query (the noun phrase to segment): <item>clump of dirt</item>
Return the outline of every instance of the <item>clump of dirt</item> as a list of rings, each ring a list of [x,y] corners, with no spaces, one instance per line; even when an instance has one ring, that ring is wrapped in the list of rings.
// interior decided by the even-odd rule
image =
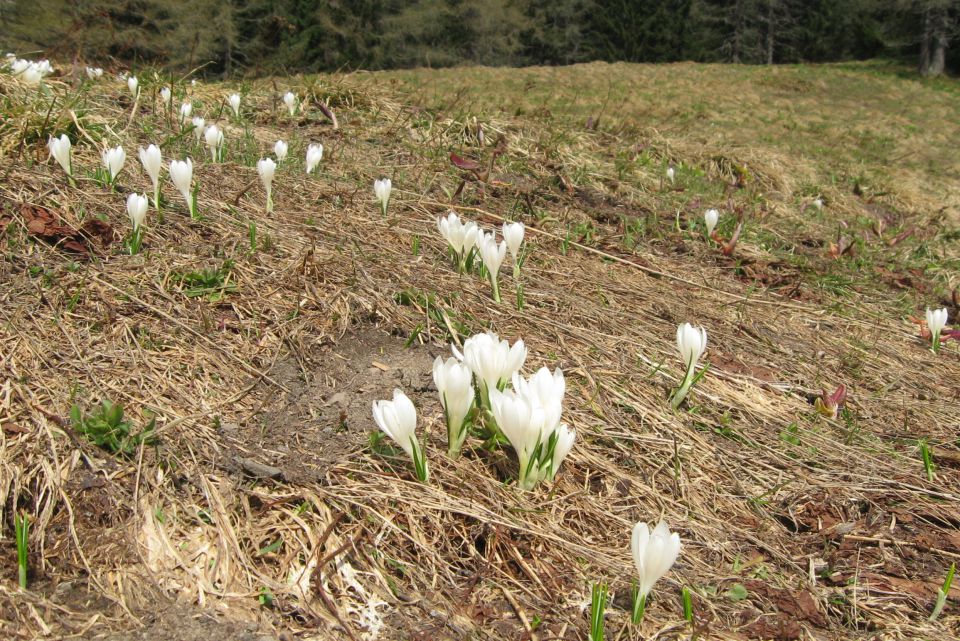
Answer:
[[[230,465],[251,476],[281,478],[287,481],[308,482],[322,478],[327,468],[366,447],[369,432],[376,429],[371,410],[374,400],[391,398],[393,388],[400,388],[421,407],[418,397],[433,390],[432,363],[440,350],[415,344],[405,347],[405,340],[368,327],[348,334],[335,343],[324,344],[313,354],[300,354],[279,360],[271,372],[271,377],[291,391],[268,404],[248,423],[243,425],[227,423],[221,425]]]

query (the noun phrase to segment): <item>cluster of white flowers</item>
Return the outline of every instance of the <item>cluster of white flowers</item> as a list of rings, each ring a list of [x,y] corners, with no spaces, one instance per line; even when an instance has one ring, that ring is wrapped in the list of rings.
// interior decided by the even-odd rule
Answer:
[[[509,250],[514,264],[514,278],[519,280],[520,254],[520,247],[524,238],[525,228],[522,223],[504,223],[502,227],[502,241],[497,244],[495,231],[486,233],[473,221],[462,221],[456,212],[450,211],[446,216],[438,218],[437,223],[438,230],[447,242],[451,254],[459,272],[463,273],[472,269],[474,258],[479,254],[492,288],[494,300],[500,303],[499,282],[499,272]]]
[[[2,67],[7,68],[12,75],[25,84],[29,86],[35,86],[40,84],[46,76],[50,75],[54,70],[48,60],[32,61],[18,58],[13,54],[7,53]]]
[[[565,379],[560,368],[551,373],[545,366],[528,378],[519,374],[528,353],[521,339],[513,345],[490,332],[470,336],[464,343],[462,352],[453,347],[454,358],[436,358],[433,367],[433,375],[443,410],[448,436],[448,453],[452,458],[458,456],[472,426],[481,423],[495,439],[501,436],[515,449],[519,465],[518,486],[529,491],[540,481],[553,479],[575,440],[576,432],[562,422],[562,405],[565,393]],[[402,425],[384,421],[392,415],[382,411],[385,401],[378,401],[374,406],[374,416],[380,428],[406,449],[407,444],[418,442],[415,436],[415,412],[412,420]],[[410,400],[398,389],[394,395],[394,402],[401,398],[405,408]],[[407,452],[417,462],[412,444]],[[395,416],[410,416],[409,412],[398,412]],[[424,458],[421,450],[417,456]]]

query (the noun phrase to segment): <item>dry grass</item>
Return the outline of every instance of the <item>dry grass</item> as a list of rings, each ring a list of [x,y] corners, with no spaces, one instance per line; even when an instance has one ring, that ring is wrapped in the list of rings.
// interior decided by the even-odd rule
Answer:
[[[423,639],[586,639],[588,583],[605,579],[616,594],[607,624],[610,639],[688,639],[678,589],[691,587],[701,638],[866,639],[958,638],[957,590],[938,623],[926,620],[949,564],[960,557],[958,344],[932,356],[908,318],[948,298],[957,286],[957,159],[946,154],[960,122],[954,88],[922,85],[868,69],[593,65],[564,69],[439,71],[276,80],[248,85],[246,126],[226,121],[227,163],[196,165],[204,221],[191,221],[168,183],[166,221],[149,220],[143,255],[124,256],[118,239],[127,230],[123,200],[84,175],[72,189],[42,147],[48,132],[73,131],[77,168],[99,165],[99,145],[123,143],[129,155],[120,190],[151,191],[136,159],[136,146],[164,140],[164,159],[204,153],[154,108],[149,80],[134,114],[119,82],[79,92],[54,82],[55,107],[0,80],[8,117],[0,132],[5,261],[0,268],[0,507],[2,511],[1,628],[7,638],[61,637],[128,638],[137,629],[166,638],[257,637]],[[488,327],[530,346],[527,368],[562,366],[568,377],[567,418],[580,437],[555,484],[525,494],[511,485],[516,463],[471,441],[464,458],[449,461],[428,365],[451,342]],[[450,207],[490,228],[506,217],[527,222],[532,253],[524,268],[526,307],[491,304],[486,282],[451,270],[434,220]],[[409,468],[371,452],[369,403],[397,385],[412,393],[430,436],[431,484],[417,484]],[[633,574],[627,539],[632,523],[664,516],[685,544],[676,568],[657,587],[641,630],[629,627],[626,597]],[[161,443],[125,460],[97,448],[75,432],[66,417],[73,402],[91,410],[102,398],[121,402],[138,425],[155,415]],[[49,207],[69,226],[99,216],[115,228],[115,241],[86,261],[29,235],[21,204]],[[708,328],[710,370],[682,412],[671,412],[666,396],[682,374],[672,341],[677,323],[689,320]],[[473,183],[453,200],[459,180],[446,155],[485,156],[501,135],[507,147],[482,195]],[[229,261],[234,290],[215,302],[185,296],[178,276]],[[725,208],[721,234],[730,235],[735,209],[749,221],[733,258],[704,243],[697,220],[714,203]],[[291,142],[290,158],[274,182],[275,214],[266,216],[254,164],[280,136]],[[30,591],[17,590],[12,515],[18,509],[32,516]],[[278,107],[288,85],[330,102],[342,126],[335,132],[315,108],[294,122]],[[816,417],[811,399],[840,382],[850,388],[849,412],[837,422]],[[197,85],[194,110],[213,121],[228,87]],[[388,218],[380,217],[370,186],[379,175],[391,175],[396,189]],[[319,175],[303,176],[301,155],[310,141],[326,145]],[[933,445],[937,476],[928,483],[917,451],[920,437]],[[832,259],[824,247],[840,233],[855,242],[855,254]],[[680,190],[662,184],[667,162],[680,166]],[[255,222],[261,249],[249,252],[249,223]],[[735,583],[748,588],[744,601],[729,598]],[[828,201],[823,213],[808,206],[818,193]],[[476,143],[477,122],[485,129],[485,150]],[[584,128],[585,117],[599,114],[599,128]],[[505,302],[514,284],[504,269]]]

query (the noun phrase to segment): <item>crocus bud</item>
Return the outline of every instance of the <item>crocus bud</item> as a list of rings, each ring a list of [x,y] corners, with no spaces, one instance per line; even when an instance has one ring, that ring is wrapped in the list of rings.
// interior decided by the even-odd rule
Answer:
[[[393,401],[383,400],[373,402],[373,413],[374,419],[379,428],[391,438],[406,454],[412,458],[418,479],[424,482],[428,479],[428,471],[427,462],[420,444],[416,436],[416,424],[417,420],[416,409],[408,397],[400,389],[394,389]]]
[[[192,122],[194,129],[195,138],[198,144],[203,133],[205,125],[205,119],[199,116],[192,117]]]
[[[180,118],[182,123],[191,117],[192,111],[192,103],[188,102],[181,103],[180,112]]]
[[[287,91],[283,97],[283,101],[292,117],[295,114],[297,106],[297,99],[294,93]]]
[[[312,144],[308,146],[306,154],[306,173],[312,173],[312,172],[322,159],[323,153],[323,144]]]
[[[496,302],[500,302],[501,300],[499,292],[498,277],[499,270],[506,257],[507,248],[505,241],[501,241],[498,246],[496,242],[494,233],[485,234],[479,239],[478,244],[479,251],[484,265],[487,270],[489,279],[493,290],[493,297]]]
[[[139,157],[144,168],[151,180],[154,189],[155,199],[155,205],[158,206],[159,182],[160,175],[162,168],[162,155],[160,150],[156,145],[152,144],[145,149],[139,148]]]
[[[549,478],[552,480],[556,475],[561,465],[571,450],[576,438],[576,431],[570,428],[565,424],[561,423],[557,428],[555,432],[556,436],[556,443],[549,473]]]
[[[680,405],[692,386],[696,375],[696,365],[706,348],[707,338],[705,329],[692,327],[689,323],[682,323],[677,330],[677,347],[686,367],[685,375],[680,386],[674,394],[671,405],[675,410]]]
[[[288,144],[282,140],[278,140],[274,146],[274,152],[277,159],[277,163],[282,163],[285,159],[287,155],[288,151]]]
[[[228,103],[231,108],[236,116],[239,117],[240,113],[239,113],[241,101],[241,96],[235,93],[230,95],[228,99]]]
[[[382,214],[386,215],[388,205],[392,189],[392,184],[389,178],[379,179],[374,181],[374,193],[381,206]]]
[[[525,229],[523,223],[504,223],[502,227],[502,233],[508,249],[513,260],[517,260],[519,249],[524,237],[524,233]]]
[[[668,167],[666,171],[666,175],[668,179],[671,183],[672,185],[675,181],[675,169],[671,166],[672,167]]]
[[[718,210],[714,209],[708,209],[704,215],[704,219],[707,231],[707,235],[711,236],[718,222],[719,216]]]
[[[639,580],[637,588],[640,611],[642,616],[643,605],[656,582],[666,574],[674,564],[679,554],[681,545],[678,533],[672,533],[662,519],[651,533],[647,523],[639,522],[634,526],[631,539],[631,550],[634,562],[639,576]],[[637,603],[634,604],[635,620],[640,619],[636,615]]]
[[[224,139],[223,132],[214,124],[206,128],[205,135],[205,141],[210,151],[213,162],[217,162],[220,158],[221,153],[220,152]]]
[[[193,215],[193,205],[191,192],[192,174],[192,160],[188,158],[183,161],[179,161],[175,160],[170,162],[169,169],[170,180],[186,201],[188,207]]]
[[[948,311],[946,307],[936,310],[926,309],[926,320],[928,328],[931,334],[931,342],[933,351],[938,352],[940,345],[940,340],[941,334],[948,320]]]
[[[161,101],[162,99],[163,104],[168,105],[171,101],[172,95],[171,91],[169,87],[163,87],[160,91]]]
[[[440,357],[436,357],[433,366],[433,378],[440,396],[441,404],[443,408],[448,437],[448,453],[451,458],[455,458],[459,454],[468,431],[466,421],[474,401],[474,393],[472,383],[472,372],[455,358],[449,358],[445,361]]]
[[[541,442],[544,418],[542,410],[533,406],[529,400],[511,390],[501,391],[494,388],[489,391],[491,412],[500,430],[517,453],[519,464],[519,484],[522,489],[531,490],[539,479],[539,467],[536,462],[531,460]]]
[[[122,171],[125,161],[126,155],[121,145],[114,148],[105,150],[102,155],[104,165],[109,171],[111,182],[115,181],[116,177]]]
[[[148,200],[146,196],[140,194],[132,193],[128,195],[127,204],[127,212],[132,224],[134,232],[139,230],[145,219],[148,206]]]
[[[266,211],[269,212],[273,211],[272,194],[272,184],[276,169],[276,163],[270,158],[259,159],[257,166],[258,173],[267,195],[267,200]]]
[[[63,169],[68,176],[72,178],[71,145],[70,140],[65,133],[58,138],[50,137],[48,143],[48,148],[50,153]]]
[[[677,334],[677,346],[685,365],[689,368],[695,367],[706,348],[707,340],[706,330],[702,328],[695,328],[688,323],[683,323],[678,327]]]
[[[127,85],[129,90],[134,97],[137,97],[139,93],[138,80],[136,76],[129,76],[127,79]]]

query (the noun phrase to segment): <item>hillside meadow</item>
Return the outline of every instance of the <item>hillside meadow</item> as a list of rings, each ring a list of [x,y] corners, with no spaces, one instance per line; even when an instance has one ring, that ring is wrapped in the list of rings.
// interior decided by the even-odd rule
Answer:
[[[521,69],[468,68],[339,74],[206,84],[141,68],[136,98],[113,69],[94,81],[64,63],[37,89],[0,72],[0,560],[0,631],[8,639],[588,639],[591,585],[607,583],[606,639],[960,639],[960,585],[952,588],[939,615],[931,617],[948,571],[960,556],[960,341],[948,337],[934,354],[924,311],[946,307],[952,329],[960,309],[960,86],[953,80],[920,81],[896,66],[877,62],[853,65],[783,66],[593,64]],[[459,458],[448,458],[445,419],[432,375],[433,360],[487,329],[528,348],[523,374],[561,367],[567,383],[562,415],[577,439],[554,479],[522,491],[513,449],[470,434]],[[500,304],[476,266],[458,274],[436,222],[450,211],[490,232],[513,220],[526,225],[519,278],[509,257],[499,272]],[[677,563],[654,587],[641,624],[631,624],[631,527],[663,519],[683,542]],[[412,398],[430,470],[428,483],[417,482],[409,459],[378,434],[370,406],[396,388]],[[706,329],[705,372],[675,411],[669,399],[685,374],[674,336],[684,321]],[[126,198],[133,191],[151,198],[139,252],[130,254]],[[164,156],[159,215],[137,150],[156,143]],[[169,160],[192,158],[196,215],[166,175]],[[290,146],[273,179],[271,213],[256,167],[280,139]],[[223,133],[222,161],[214,162],[203,134],[178,112],[182,102]],[[14,521],[29,521],[27,589],[19,587]],[[65,134],[72,142],[72,180],[49,154],[48,138]],[[100,155],[118,144],[127,152],[124,167],[110,186]],[[373,181],[386,176],[394,186],[385,215],[374,197]],[[309,144],[323,144],[322,160],[309,175],[303,166]],[[831,413],[822,406],[841,385],[846,395]],[[720,212],[713,238],[705,231],[704,212]],[[238,115],[227,104],[232,92],[242,97]],[[293,114],[281,98],[289,90],[297,100]]]

